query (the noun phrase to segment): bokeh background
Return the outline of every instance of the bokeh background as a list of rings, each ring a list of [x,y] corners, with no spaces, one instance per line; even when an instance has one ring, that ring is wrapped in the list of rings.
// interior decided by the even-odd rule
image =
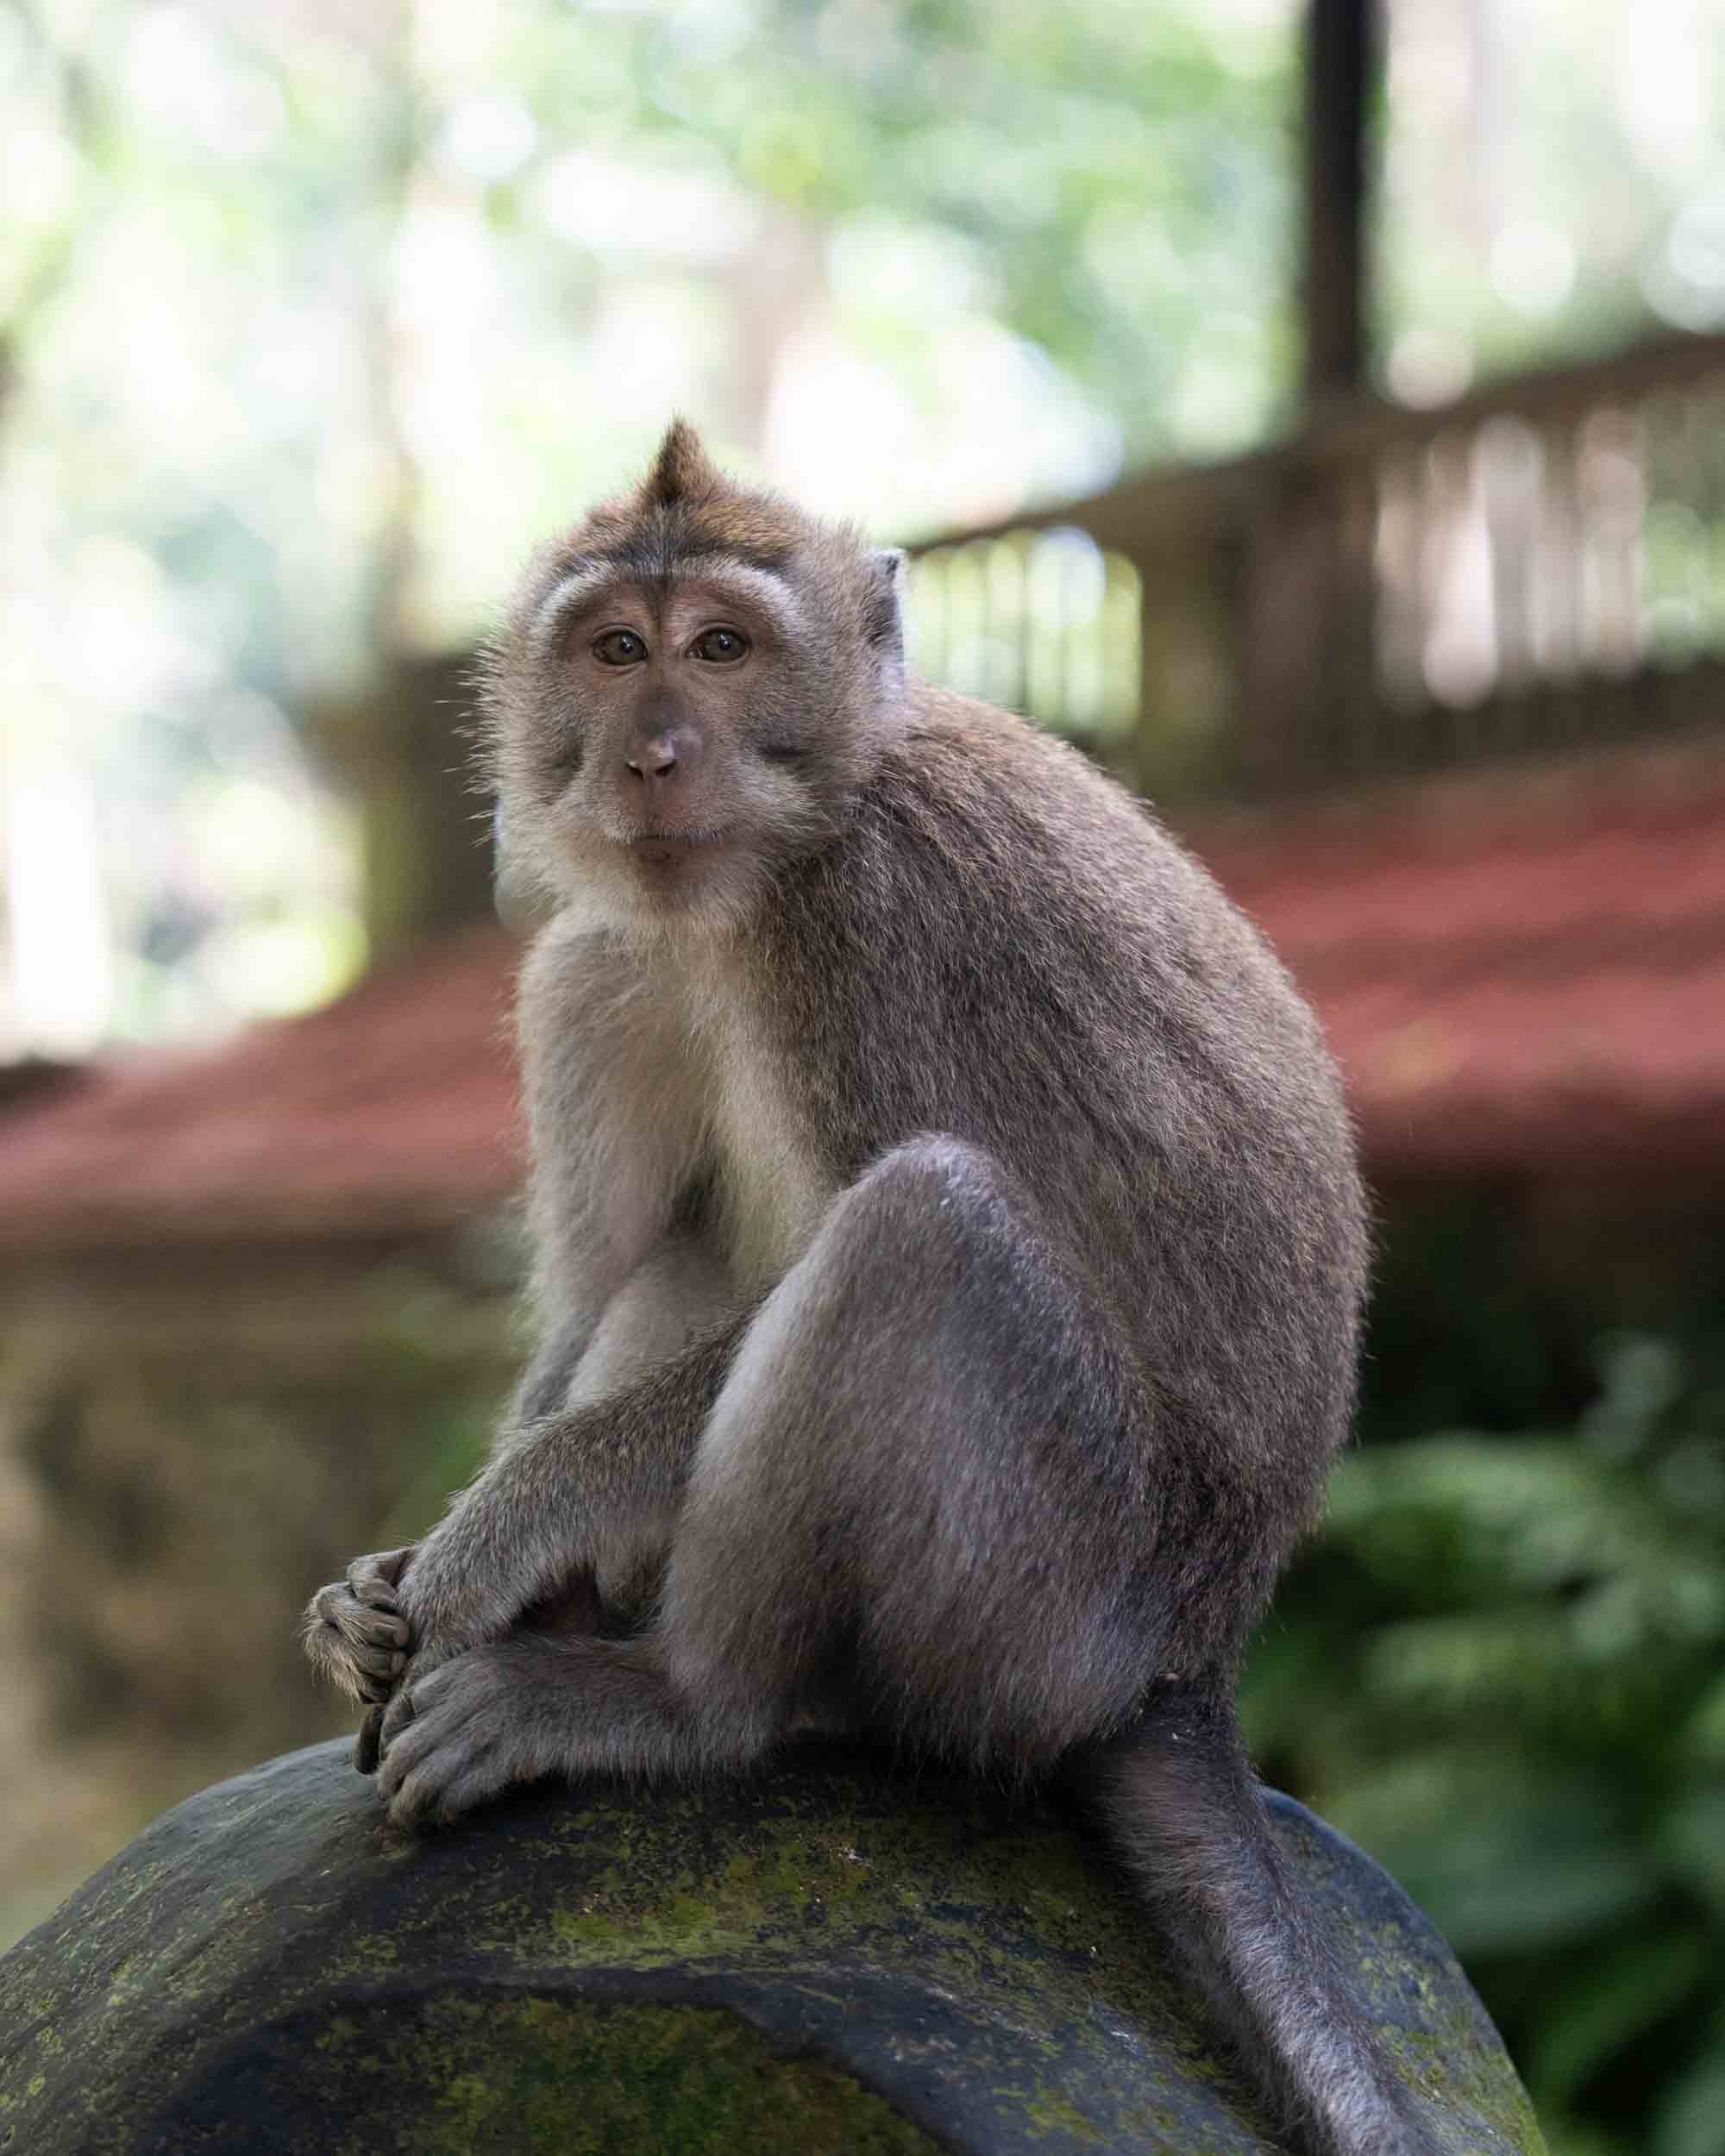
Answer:
[[[1559,2156],[1721,2156],[1725,2118],[1725,0],[0,0],[0,1942],[24,1928],[165,1802],[340,1722],[298,1664],[292,1613],[350,1555],[416,1532],[477,1457],[517,1356],[518,1150],[505,1025],[514,940],[493,918],[487,815],[463,777],[466,661],[530,543],[639,467],[674,409],[694,417],[721,460],[913,548],[913,628],[924,668],[1063,730],[1151,796],[1274,936],[1319,1005],[1348,1070],[1382,1229],[1360,1444],[1251,1660],[1246,1704],[1264,1767],[1383,1858],[1452,1937],[1527,2076]]]

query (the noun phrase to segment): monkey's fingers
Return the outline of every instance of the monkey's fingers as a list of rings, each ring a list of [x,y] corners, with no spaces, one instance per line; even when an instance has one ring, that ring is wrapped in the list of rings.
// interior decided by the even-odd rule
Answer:
[[[317,1674],[361,1705],[381,1705],[393,1694],[394,1678],[359,1667],[351,1651],[329,1626],[317,1624],[306,1629],[304,1647]]]
[[[362,1721],[357,1735],[353,1757],[354,1766],[360,1774],[369,1776],[376,1773],[381,1758],[381,1731],[385,1708],[381,1704],[371,1707]]]
[[[347,1585],[354,1598],[371,1608],[398,1614],[397,1589],[417,1545],[409,1545],[394,1550],[356,1557],[347,1570]]]
[[[335,1582],[319,1590],[310,1605],[308,1617],[330,1626],[354,1648],[398,1652],[407,1648],[411,1629],[408,1620],[398,1610],[357,1597],[346,1583]]]
[[[380,1609],[358,1601],[343,1583],[333,1583],[318,1592],[307,1609],[304,1633],[305,1652],[322,1674],[352,1696],[370,1704],[386,1701],[406,1664],[411,1630],[407,1620],[397,1613]]]

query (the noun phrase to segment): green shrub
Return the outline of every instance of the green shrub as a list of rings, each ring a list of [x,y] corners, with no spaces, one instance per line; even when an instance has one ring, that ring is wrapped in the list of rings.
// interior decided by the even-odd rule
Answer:
[[[1602,1347],[1598,1395],[1571,1430],[1518,1435],[1446,1433],[1364,1448],[1339,1474],[1324,1535],[1289,1581],[1247,1675],[1246,1716],[1264,1768],[1379,1854],[1452,1940],[1522,2065],[1557,2156],[1725,2156],[1725,1345],[1616,1334]]]

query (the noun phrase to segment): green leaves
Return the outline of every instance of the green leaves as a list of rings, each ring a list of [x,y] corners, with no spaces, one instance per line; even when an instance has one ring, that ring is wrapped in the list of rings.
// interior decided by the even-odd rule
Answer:
[[[1725,2031],[1722,2033],[1693,2059],[1667,2090],[1656,2109],[1649,2156],[1725,2156]]]
[[[1245,1709],[1267,1765],[1386,1861],[1460,1952],[1517,2055],[1561,2156],[1718,2156],[1725,2148],[1725,1342],[1615,1335],[1600,1344],[1598,1392],[1568,1432],[1450,1433],[1364,1449],[1342,1467],[1320,1543],[1295,1570],[1247,1675]]]
[[[1653,2028],[1663,2016],[1683,2007],[1703,1988],[1713,1969],[1704,1932],[1672,1927],[1645,1936],[1631,1935],[1559,1984],[1535,2046],[1527,2059],[1527,2080],[1546,2108],[1568,2106],[1598,2061]]]

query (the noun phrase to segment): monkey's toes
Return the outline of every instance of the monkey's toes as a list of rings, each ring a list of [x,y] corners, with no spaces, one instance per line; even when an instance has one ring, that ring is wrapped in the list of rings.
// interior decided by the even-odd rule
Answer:
[[[384,1710],[382,1704],[372,1706],[366,1714],[356,1736],[353,1758],[354,1767],[361,1775],[372,1776],[378,1771],[381,1754],[381,1729]]]
[[[515,1778],[492,1754],[455,1752],[436,1753],[404,1776],[386,1801],[388,1821],[394,1828],[416,1832],[448,1825],[499,1794]]]
[[[520,1777],[513,1759],[507,1716],[495,1695],[480,1682],[466,1681],[459,1663],[445,1665],[416,1689],[417,1695],[387,1709],[383,1723],[384,1747],[377,1780],[392,1825],[407,1828],[448,1823]]]
[[[396,1741],[411,1725],[415,1716],[411,1680],[398,1687],[393,1695],[383,1706],[379,1726],[378,1742],[380,1761],[386,1760]]]

